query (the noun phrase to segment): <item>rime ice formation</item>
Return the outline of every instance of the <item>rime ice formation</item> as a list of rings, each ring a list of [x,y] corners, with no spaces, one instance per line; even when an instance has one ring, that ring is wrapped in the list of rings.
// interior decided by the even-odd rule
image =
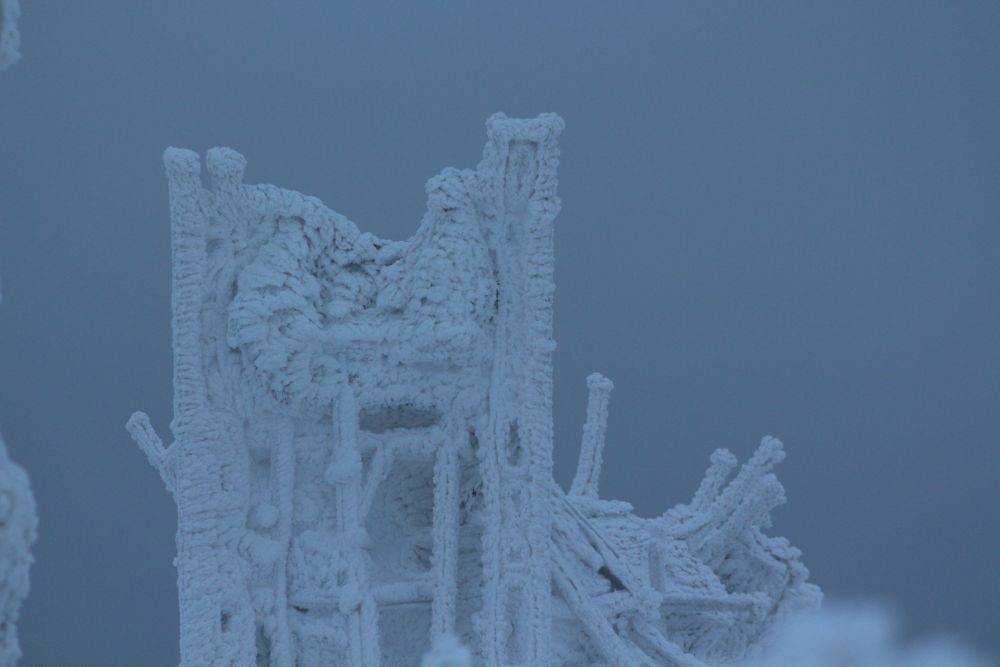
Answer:
[[[776,639],[762,657],[748,661],[740,667],[987,667],[996,664],[953,640],[945,639],[923,640],[904,647],[898,642],[895,622],[891,614],[879,607],[868,605],[834,605],[831,609],[825,605],[821,612],[798,615],[778,630]]]
[[[29,572],[33,559],[30,549],[36,539],[37,521],[35,501],[26,472],[10,459],[2,436],[0,436],[0,667],[14,667],[21,655],[16,629],[21,605],[28,594],[30,586]]]
[[[28,477],[24,470],[10,459],[4,441],[0,436],[0,667],[14,667],[21,655],[16,629],[21,605],[30,590],[29,570],[33,559],[29,551],[36,538],[37,522],[35,503]]]
[[[19,49],[20,43],[20,36],[18,30],[17,23],[20,13],[19,0],[0,0],[0,70],[5,69],[17,62],[20,57]]]
[[[427,183],[428,210],[412,239],[402,242],[377,239],[311,197],[267,185],[243,184],[244,157],[229,149],[212,149],[205,158],[209,184],[203,185],[198,155],[170,148],[164,156],[170,187],[174,269],[175,443],[166,448],[141,412],[128,425],[179,505],[178,564],[182,665],[415,666],[434,642],[451,635],[473,651],[476,665],[598,665],[690,667],[741,658],[779,616],[816,604],[819,595],[789,542],[761,533],[784,491],[770,470],[783,456],[780,442],[769,438],[728,484],[737,461],[720,450],[693,501],[652,520],[636,517],[627,503],[597,496],[611,381],[593,374],[579,473],[567,494],[552,479],[553,222],[559,207],[556,191],[557,141],[563,122],[553,114],[520,121],[498,114],[490,119],[483,159],[475,170],[448,169]]]

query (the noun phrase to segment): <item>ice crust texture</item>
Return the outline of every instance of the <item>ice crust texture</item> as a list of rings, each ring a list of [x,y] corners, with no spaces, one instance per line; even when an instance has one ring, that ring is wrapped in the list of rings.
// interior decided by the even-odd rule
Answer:
[[[0,0],[0,70],[4,70],[18,61],[20,57],[19,49],[20,45],[20,36],[18,30],[18,19],[20,15],[20,9],[18,0]]]
[[[411,240],[379,240],[312,197],[268,185],[243,184],[245,158],[231,149],[210,149],[203,161],[188,150],[167,149],[173,253],[174,443],[165,447],[142,412],[133,415],[128,427],[175,497],[180,521],[177,533],[182,665],[416,667],[433,655],[452,638],[471,652],[475,666],[600,665],[694,667],[743,659],[783,616],[818,605],[820,594],[788,541],[765,535],[770,510],[785,500],[772,468],[785,456],[780,441],[766,437],[754,457],[739,469],[731,452],[718,451],[692,501],[651,519],[637,517],[626,502],[600,499],[598,489],[611,382],[596,373],[588,379],[590,394],[579,469],[569,494],[552,479],[553,224],[559,207],[555,184],[561,119],[551,113],[523,121],[498,114],[489,119],[483,159],[475,170],[447,169],[427,183],[427,212]]]

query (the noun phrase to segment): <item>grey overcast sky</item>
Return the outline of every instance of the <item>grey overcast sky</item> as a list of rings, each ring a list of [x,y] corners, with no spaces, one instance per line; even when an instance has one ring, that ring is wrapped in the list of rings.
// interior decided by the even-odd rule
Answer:
[[[790,455],[779,471],[790,503],[775,513],[776,529],[803,549],[814,580],[833,594],[867,594],[895,602],[911,631],[953,630],[1000,654],[1000,490],[1000,3],[983,1],[786,2],[356,2],[217,0],[67,2],[24,0],[21,63],[0,75],[0,265],[5,297],[0,313],[0,422],[13,457],[31,472],[41,520],[32,587],[20,624],[25,667],[177,665],[173,501],[122,427],[133,409],[146,409],[164,434],[171,416],[169,221],[161,155],[166,146],[237,148],[249,159],[247,179],[312,193],[374,234],[402,239],[413,232],[424,210],[424,182],[447,166],[472,167],[479,160],[486,118],[497,110],[522,117],[553,110],[564,117],[557,247],[556,471],[563,485],[572,477],[585,407],[585,375],[598,369],[616,381],[602,491],[651,515],[691,496],[714,447],[729,446],[744,460],[765,433],[782,437]]]

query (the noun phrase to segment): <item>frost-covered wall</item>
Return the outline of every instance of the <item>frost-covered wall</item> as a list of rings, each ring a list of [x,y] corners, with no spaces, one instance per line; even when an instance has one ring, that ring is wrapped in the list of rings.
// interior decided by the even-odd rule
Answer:
[[[552,480],[553,223],[560,204],[556,195],[557,141],[563,122],[553,114],[522,121],[497,114],[488,121],[484,157],[475,170],[447,169],[427,183],[428,211],[411,240],[376,239],[314,198],[271,186],[243,184],[244,158],[230,149],[213,149],[204,157],[209,185],[203,185],[199,155],[171,148],[164,155],[170,186],[174,273],[175,443],[166,448],[141,412],[128,425],[177,501],[182,665],[353,666],[418,665],[423,654],[453,638],[471,650],[476,665],[694,665],[742,658],[778,618],[819,601],[795,550],[783,539],[764,536],[770,510],[785,499],[771,468],[784,457],[780,442],[769,437],[738,473],[733,455],[720,450],[693,501],[652,520],[636,517],[627,503],[599,499],[598,487],[611,382],[593,374],[579,471],[568,494]]]
[[[19,0],[0,0],[0,70],[5,69],[17,62],[20,57],[19,49],[20,43],[20,37],[17,24],[20,13]]]
[[[0,434],[0,667],[14,667],[21,655],[16,628],[22,602],[27,597],[30,587],[29,572],[33,559],[30,549],[36,539],[37,527],[37,518],[34,498],[26,472],[10,459],[4,440]]]

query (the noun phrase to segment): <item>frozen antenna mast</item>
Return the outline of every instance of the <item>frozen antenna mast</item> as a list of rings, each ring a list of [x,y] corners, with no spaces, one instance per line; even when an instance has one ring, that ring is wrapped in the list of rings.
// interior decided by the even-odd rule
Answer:
[[[557,138],[564,124],[554,114],[523,120],[492,116],[483,158],[476,170],[448,169],[427,183],[428,211],[412,239],[398,243],[373,237],[311,197],[276,187],[243,184],[244,158],[230,149],[211,149],[204,160],[211,185],[204,187],[197,154],[172,148],[165,153],[173,225],[175,398],[174,444],[166,448],[140,412],[128,425],[179,504],[178,552],[182,666],[417,666],[426,649],[456,637],[482,667],[576,665],[692,667],[741,657],[780,615],[819,600],[795,549],[760,532],[783,490],[769,469],[782,457],[781,444],[771,438],[727,486],[736,461],[720,452],[694,502],[651,520],[635,517],[628,503],[600,500],[597,490],[611,383],[593,375],[580,470],[569,495],[552,480],[553,223],[560,205],[556,196]]]
[[[2,436],[0,436],[0,667],[14,667],[21,655],[16,630],[16,626],[22,602],[29,592],[29,570],[33,560],[30,549],[36,539],[37,521],[35,502],[28,477],[24,470],[10,459]]]
[[[20,57],[19,49],[20,39],[17,24],[20,13],[19,0],[0,0],[0,70],[3,70],[17,62]]]

